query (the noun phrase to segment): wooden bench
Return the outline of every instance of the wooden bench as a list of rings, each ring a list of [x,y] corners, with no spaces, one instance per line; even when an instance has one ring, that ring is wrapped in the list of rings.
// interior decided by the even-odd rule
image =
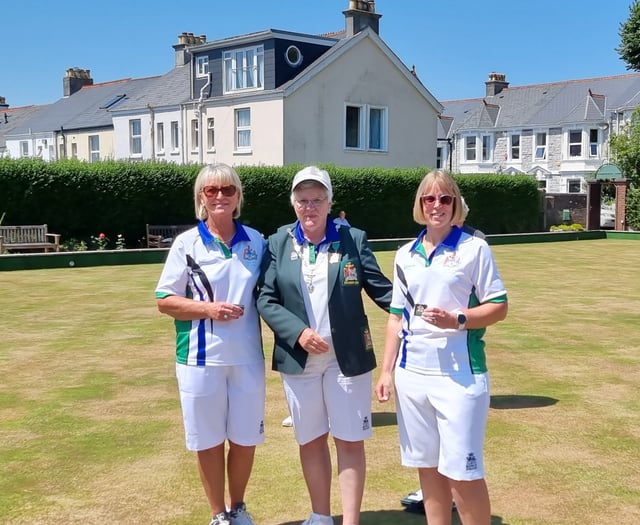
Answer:
[[[0,226],[0,254],[15,250],[21,251],[28,250],[43,250],[46,252],[53,251],[58,252],[60,248],[60,234],[48,233],[48,228],[46,223],[39,225],[32,225]]]
[[[177,235],[185,231],[194,227],[196,225],[158,225],[146,224],[146,236],[147,248],[161,248],[170,247],[173,241]]]

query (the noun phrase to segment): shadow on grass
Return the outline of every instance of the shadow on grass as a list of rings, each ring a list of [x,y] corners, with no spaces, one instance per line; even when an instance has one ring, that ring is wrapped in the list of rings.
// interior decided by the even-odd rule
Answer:
[[[381,510],[379,511],[363,511],[361,514],[361,523],[369,525],[404,525],[425,524],[425,519],[424,514],[409,512],[402,510]],[[491,525],[510,525],[499,516],[491,516]],[[461,525],[461,521],[455,511],[452,517],[452,525]],[[277,525],[300,525],[302,520],[281,522]],[[334,516],[334,524],[338,525],[342,523],[342,516]]]
[[[512,409],[535,408],[550,406],[557,403],[558,399],[545,396],[527,395],[496,395],[491,397],[490,407],[494,409]]]

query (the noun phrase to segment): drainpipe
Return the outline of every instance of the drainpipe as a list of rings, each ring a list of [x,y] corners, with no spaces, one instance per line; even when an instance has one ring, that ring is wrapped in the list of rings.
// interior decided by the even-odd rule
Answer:
[[[151,105],[147,103],[147,107],[150,113],[150,124],[151,128],[150,132],[151,142],[151,160],[154,161],[156,160],[155,143],[155,112]]]
[[[204,106],[203,100],[206,89],[208,89],[211,84],[212,75],[209,72],[207,75],[207,81],[200,91],[199,99],[197,104],[196,115],[198,118],[198,150],[199,164],[203,164],[203,147],[204,141],[203,139],[204,131],[202,114],[202,110]]]
[[[452,139],[449,137],[447,140],[449,152],[449,173],[452,173],[452,167],[453,151],[453,147],[452,143],[453,143]]]

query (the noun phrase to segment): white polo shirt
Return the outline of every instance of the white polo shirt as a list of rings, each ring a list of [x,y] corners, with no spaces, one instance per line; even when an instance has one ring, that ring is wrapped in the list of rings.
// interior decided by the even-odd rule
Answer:
[[[390,312],[402,315],[401,343],[397,366],[425,375],[464,375],[487,372],[483,337],[485,329],[458,330],[438,328],[415,315],[414,310],[416,303],[451,311],[472,307],[481,303],[506,301],[506,292],[487,241],[464,232],[455,226],[445,240],[427,258],[421,243],[424,229],[416,240],[401,246],[395,255],[393,293]]]
[[[155,292],[157,299],[172,295],[192,298],[197,301],[223,301],[244,306],[244,313],[238,320],[220,321],[205,319],[186,321],[176,320],[176,359],[178,363],[200,366],[218,366],[246,364],[263,360],[262,344],[258,313],[255,305],[254,292],[259,275],[261,261],[266,248],[266,241],[259,232],[236,221],[236,231],[229,248],[209,232],[202,220],[197,226],[177,236],[171,247]]]

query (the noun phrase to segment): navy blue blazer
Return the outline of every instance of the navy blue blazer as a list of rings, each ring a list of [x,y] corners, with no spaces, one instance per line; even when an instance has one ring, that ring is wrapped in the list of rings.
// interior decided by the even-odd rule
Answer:
[[[328,306],[332,337],[339,367],[345,376],[356,376],[375,369],[376,362],[371,335],[361,293],[362,288],[376,304],[388,312],[392,293],[392,283],[383,275],[369,245],[365,231],[343,226],[338,229],[338,240],[329,244],[329,255],[339,253],[339,263],[328,263]],[[261,316],[274,333],[273,370],[289,374],[300,374],[304,370],[308,354],[297,341],[300,335],[309,325],[300,283],[301,261],[299,257],[291,257],[295,250],[292,238],[296,223],[281,228],[268,238],[268,248],[263,258],[257,306]],[[328,227],[335,226],[328,221]]]

